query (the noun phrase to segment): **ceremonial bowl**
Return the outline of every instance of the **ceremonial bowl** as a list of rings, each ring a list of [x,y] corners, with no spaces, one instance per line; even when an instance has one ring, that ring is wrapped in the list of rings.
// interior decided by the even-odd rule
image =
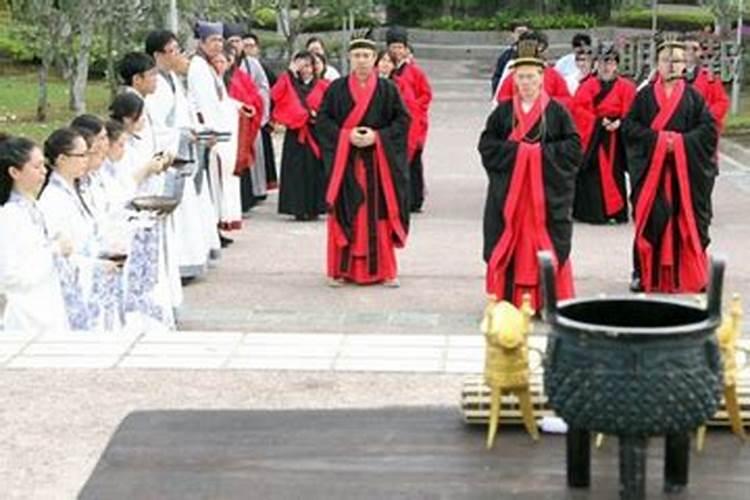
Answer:
[[[617,435],[619,442],[620,500],[642,500],[646,498],[646,461],[649,436],[665,435],[664,474],[664,490],[671,493],[680,491],[688,485],[689,467],[690,433],[705,423],[717,410],[723,387],[722,364],[715,331],[720,324],[724,261],[713,259],[706,308],[673,299],[639,296],[610,297],[575,299],[557,303],[553,259],[548,251],[539,254],[544,292],[544,316],[550,327],[544,371],[544,385],[549,404],[567,423],[566,450],[567,477],[570,487],[588,487],[590,483],[590,432]]]
[[[176,198],[168,196],[140,196],[132,199],[132,205],[138,210],[150,211],[157,212],[161,214],[167,214],[172,212],[179,205],[179,200]]]

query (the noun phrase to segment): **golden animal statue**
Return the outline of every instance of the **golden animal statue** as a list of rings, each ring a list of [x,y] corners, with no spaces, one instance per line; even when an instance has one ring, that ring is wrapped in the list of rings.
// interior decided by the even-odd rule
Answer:
[[[534,313],[531,303],[531,298],[528,294],[523,297],[521,311],[506,301],[498,302],[495,297],[490,297],[481,326],[481,331],[485,335],[486,347],[484,379],[491,392],[490,418],[486,448],[490,449],[493,445],[499,421],[500,406],[502,394],[507,393],[515,394],[518,399],[525,427],[534,440],[538,440],[539,435],[532,406],[529,383],[529,362],[527,337],[531,329],[531,318]]]
[[[737,394],[737,376],[742,367],[738,367],[737,360],[737,341],[741,334],[741,327],[742,309],[741,300],[738,294],[734,294],[729,309],[729,314],[724,316],[722,323],[716,332],[723,361],[724,375],[724,391],[725,405],[733,433],[744,441],[746,439]],[[698,428],[696,444],[698,451],[702,450],[705,442],[706,426]]]

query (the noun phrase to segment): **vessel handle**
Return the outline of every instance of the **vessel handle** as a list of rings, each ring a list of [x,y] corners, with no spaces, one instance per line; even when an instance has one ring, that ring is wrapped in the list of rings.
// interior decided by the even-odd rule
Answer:
[[[545,321],[551,324],[555,322],[557,313],[557,302],[556,287],[554,258],[550,251],[540,251],[537,254],[539,264],[541,281],[542,284],[544,303],[543,309]]]
[[[707,292],[707,311],[709,319],[720,319],[722,314],[722,295],[725,269],[726,265],[726,259],[722,256],[711,256],[709,282]]]

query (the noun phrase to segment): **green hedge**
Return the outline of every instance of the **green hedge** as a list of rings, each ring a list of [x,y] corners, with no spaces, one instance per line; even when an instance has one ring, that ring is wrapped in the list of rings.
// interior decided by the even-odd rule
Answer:
[[[552,29],[587,29],[596,26],[596,18],[592,15],[587,15],[566,13],[557,15],[528,15],[509,13],[503,13],[490,18],[457,18],[446,16],[421,21],[420,26],[427,29],[450,31],[478,31],[509,30],[513,23],[525,23],[537,29],[547,30]]]
[[[305,31],[311,32],[334,31],[341,29],[342,21],[340,17],[325,13],[314,17],[307,20],[305,24]],[[264,7],[254,11],[253,16],[253,28],[275,31],[277,28],[277,19],[275,9]],[[359,15],[355,17],[355,28],[373,27],[378,25],[377,21],[372,17],[364,15]]]
[[[710,11],[696,12],[662,12],[657,15],[657,26],[659,30],[674,31],[694,31],[702,29],[705,25],[713,25],[715,22],[715,17]],[[612,14],[612,21],[616,26],[651,29],[652,21],[652,14],[650,9],[643,9],[639,10],[631,10],[616,12]]]

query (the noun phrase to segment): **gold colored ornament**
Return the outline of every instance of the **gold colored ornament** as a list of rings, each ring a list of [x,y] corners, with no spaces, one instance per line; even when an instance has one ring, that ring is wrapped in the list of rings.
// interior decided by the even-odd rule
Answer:
[[[534,415],[529,384],[529,362],[527,338],[532,328],[531,319],[534,313],[529,294],[525,294],[520,311],[507,301],[498,302],[496,297],[491,296],[487,305],[481,325],[481,331],[485,335],[486,347],[484,379],[491,392],[490,407],[490,416],[487,440],[487,449],[493,447],[499,421],[501,397],[503,393],[514,394],[518,397],[524,425],[534,441],[540,439]]]

